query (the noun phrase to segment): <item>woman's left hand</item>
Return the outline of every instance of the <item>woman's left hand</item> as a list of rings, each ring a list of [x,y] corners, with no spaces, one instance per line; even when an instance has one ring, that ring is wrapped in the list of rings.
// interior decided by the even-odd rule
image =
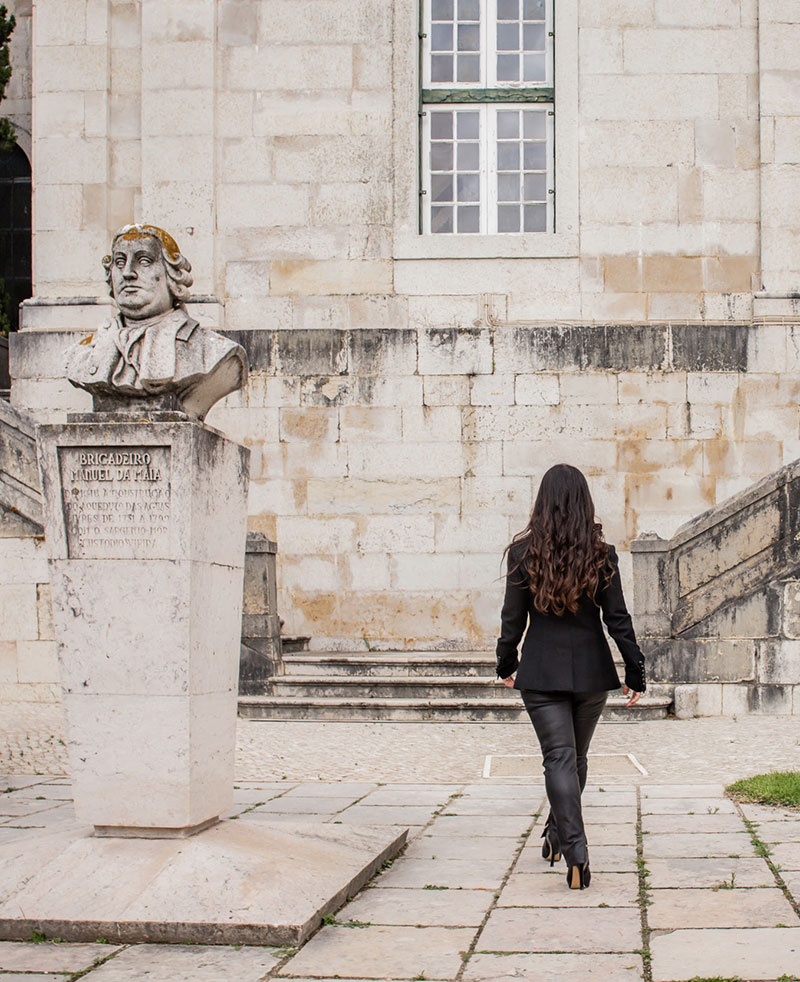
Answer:
[[[629,701],[625,704],[625,708],[629,708],[636,704],[641,697],[642,693],[632,691],[627,685],[623,685],[622,690],[625,696],[631,695]]]
[[[516,677],[516,673],[511,674],[513,675],[501,680],[504,686],[513,689]]]

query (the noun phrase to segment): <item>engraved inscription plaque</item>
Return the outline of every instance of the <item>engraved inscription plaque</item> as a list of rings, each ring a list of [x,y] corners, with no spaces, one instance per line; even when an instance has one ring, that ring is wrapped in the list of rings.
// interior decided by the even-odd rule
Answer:
[[[170,539],[171,448],[167,446],[83,446],[58,448],[68,558],[144,559],[169,557]]]

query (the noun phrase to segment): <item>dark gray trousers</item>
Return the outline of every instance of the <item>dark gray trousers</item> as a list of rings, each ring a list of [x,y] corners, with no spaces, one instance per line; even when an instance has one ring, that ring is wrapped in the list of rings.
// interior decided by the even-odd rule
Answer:
[[[587,756],[590,743],[608,696],[608,692],[548,692],[524,689],[521,694],[539,740],[543,757],[546,789],[551,808],[550,821],[558,837],[565,860],[570,865],[582,864],[587,858],[587,843],[582,816],[581,795],[587,779]]]

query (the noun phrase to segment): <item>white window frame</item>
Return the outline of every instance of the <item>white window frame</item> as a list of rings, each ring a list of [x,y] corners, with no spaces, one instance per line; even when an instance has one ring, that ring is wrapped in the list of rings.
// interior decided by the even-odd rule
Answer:
[[[437,237],[449,236],[526,235],[548,235],[553,233],[498,233],[497,228],[497,139],[496,128],[497,112],[505,110],[529,110],[538,105],[546,120],[548,148],[553,146],[554,120],[549,104],[538,104],[529,102],[511,103],[441,104],[428,109],[422,119],[422,145],[427,146],[430,140],[431,113],[437,111],[454,111],[465,110],[480,113],[480,145],[481,149],[480,178],[481,227],[478,233],[440,233]],[[430,195],[431,181],[430,158],[427,154],[422,157],[422,187],[426,194]],[[422,227],[424,235],[431,235],[430,226],[430,203],[422,208]],[[546,201],[547,215],[547,228],[553,228],[554,197],[548,193]],[[547,160],[547,188],[552,188],[554,179],[554,158],[549,154]]]
[[[552,70],[557,102],[554,129],[554,183],[556,193],[555,231],[536,233],[481,234],[421,234],[419,224],[419,194],[420,172],[418,103],[409,96],[423,86],[419,38],[420,0],[395,0],[393,41],[394,173],[395,194],[393,252],[394,259],[553,257],[578,256],[578,0],[554,0],[553,12],[556,41]]]

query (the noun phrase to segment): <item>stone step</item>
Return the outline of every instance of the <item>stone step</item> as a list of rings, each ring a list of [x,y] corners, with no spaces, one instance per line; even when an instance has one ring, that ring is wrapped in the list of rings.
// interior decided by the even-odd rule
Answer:
[[[495,656],[488,652],[417,652],[366,653],[360,652],[325,653],[305,652],[283,656],[285,676],[344,676],[381,677],[392,676],[403,677],[425,675],[472,676],[495,677]]]
[[[354,701],[365,699],[458,699],[472,701],[479,699],[495,701],[507,697],[508,690],[497,682],[494,676],[419,675],[406,676],[376,675],[369,676],[355,675],[302,676],[296,675],[273,676],[269,681],[273,696],[305,699],[326,698],[343,699]],[[664,698],[671,697],[671,687],[660,686],[669,691],[654,691],[650,695]]]
[[[474,699],[367,699],[355,700],[325,697],[316,698],[251,696],[239,698],[239,713],[242,717],[256,720],[377,721],[419,722],[424,721],[469,722],[528,722],[528,718],[519,698]],[[645,696],[633,709],[625,710],[623,697],[611,697],[603,715],[603,721],[633,721],[664,718],[668,714],[672,701],[669,697]]]

